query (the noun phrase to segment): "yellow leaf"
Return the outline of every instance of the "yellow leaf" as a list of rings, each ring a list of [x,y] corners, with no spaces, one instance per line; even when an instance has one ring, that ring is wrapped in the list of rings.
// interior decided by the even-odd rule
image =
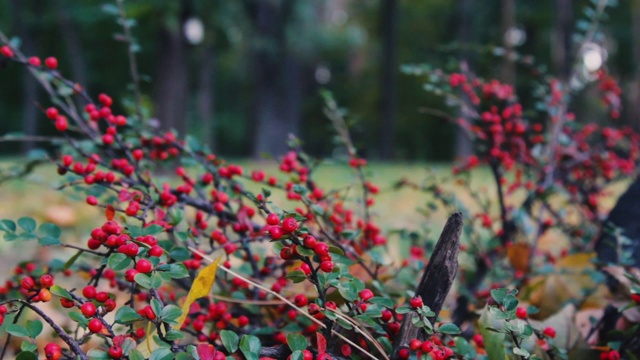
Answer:
[[[180,329],[188,314],[191,306],[195,300],[207,296],[211,290],[215,280],[216,272],[222,257],[220,257],[212,263],[200,271],[193,283],[185,301],[182,307],[182,315],[177,320],[178,324],[174,326],[174,329]]]
[[[149,352],[149,354],[153,351],[151,347],[151,343],[150,340],[152,336],[151,337],[152,324],[151,320],[148,324],[146,334],[147,332],[146,341],[146,345],[147,349]]]

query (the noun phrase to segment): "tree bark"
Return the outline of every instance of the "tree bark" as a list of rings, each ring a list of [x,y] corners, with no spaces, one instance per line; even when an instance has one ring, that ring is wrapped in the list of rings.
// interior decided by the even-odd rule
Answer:
[[[383,0],[380,13],[381,31],[383,41],[381,59],[382,57],[381,70],[382,75],[380,92],[381,98],[381,119],[379,145],[380,157],[383,159],[391,159],[394,153],[397,92],[397,38],[398,16],[398,4],[397,0]]]
[[[15,33],[22,39],[22,50],[27,54],[35,54],[37,46],[33,29],[33,24],[25,22],[25,20],[34,17],[34,13],[27,17],[26,12],[32,9],[40,9],[40,6],[34,6],[33,1],[19,0],[11,0],[10,5],[11,12],[15,15],[14,19]],[[38,95],[38,85],[35,79],[31,76],[21,76],[22,80],[22,107],[23,111],[22,130],[25,135],[29,136],[37,134],[38,130],[38,110],[36,106]],[[22,152],[26,153],[35,147],[35,143],[30,141],[24,141],[21,145]]]
[[[553,33],[552,44],[552,61],[554,70],[557,76],[564,81],[567,81],[571,71],[570,64],[572,21],[572,0],[556,0],[556,14]]]
[[[179,25],[171,27],[165,24],[161,29],[159,35],[160,50],[157,55],[157,68],[154,82],[155,86],[154,96],[155,110],[155,115],[159,120],[162,128],[166,130],[174,129],[183,134],[187,132],[187,123],[188,81],[187,45],[182,32],[182,26],[187,17],[186,8],[187,2],[183,0],[181,4],[181,12]]]
[[[296,134],[300,123],[303,88],[303,67],[300,60],[293,50],[289,48],[286,38],[287,27],[290,23],[295,0],[284,0],[279,2],[246,0],[245,4],[253,25],[254,33],[260,38],[259,43],[253,50],[254,95],[252,118],[253,157],[260,158],[264,153],[275,156],[283,155],[288,149],[287,144],[288,133]]]
[[[416,296],[421,296],[424,304],[428,306],[436,314],[429,319],[432,323],[435,322],[453,283],[458,270],[458,257],[460,240],[463,224],[463,217],[461,213],[457,212],[450,216],[441,234],[427,266],[416,290]],[[392,359],[398,359],[398,353],[401,348],[406,347],[411,339],[420,338],[424,337],[423,331],[413,325],[411,320],[416,313],[411,312],[406,314],[403,320],[400,331],[394,342],[394,347]]]
[[[502,81],[509,84],[515,84],[515,63],[513,59],[514,53],[514,46],[507,40],[507,32],[515,28],[516,22],[516,9],[515,0],[501,0],[501,33],[505,50],[505,55],[501,69],[500,76]]]
[[[202,51],[199,72],[199,81],[197,99],[198,118],[202,125],[203,139],[204,143],[208,145],[211,151],[215,152],[215,135],[214,131],[215,123],[215,95],[214,91],[215,75],[215,51],[214,46],[208,46]]]

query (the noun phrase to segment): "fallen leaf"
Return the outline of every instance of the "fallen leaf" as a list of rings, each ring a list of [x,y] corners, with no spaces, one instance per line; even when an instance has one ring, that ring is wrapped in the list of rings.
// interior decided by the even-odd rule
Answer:
[[[212,263],[201,270],[196,277],[190,289],[186,299],[182,307],[182,315],[176,320],[178,324],[174,326],[174,329],[180,329],[188,314],[192,303],[198,299],[208,295],[214,283],[217,270],[222,257],[219,257]]]

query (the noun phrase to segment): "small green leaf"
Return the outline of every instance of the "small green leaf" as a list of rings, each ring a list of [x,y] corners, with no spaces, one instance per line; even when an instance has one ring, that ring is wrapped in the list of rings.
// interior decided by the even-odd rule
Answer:
[[[178,306],[171,304],[164,307],[160,315],[163,321],[173,324],[177,323],[176,322],[175,320],[182,315],[182,311]]]
[[[221,331],[220,332],[220,336],[223,344],[226,350],[231,354],[235,353],[237,351],[238,347],[239,338],[237,334],[235,332],[228,330],[223,330]]]
[[[157,348],[152,352],[150,358],[149,356],[149,360],[168,360],[173,359],[173,355],[170,348]]]
[[[137,284],[146,289],[150,289],[152,287],[151,284],[151,280],[149,276],[145,274],[141,273],[139,273],[134,276],[134,280]]]
[[[43,329],[43,325],[41,321],[37,320],[30,320],[26,322],[26,329],[30,337],[35,339],[42,331]]]
[[[36,344],[28,340],[24,340],[21,345],[20,349],[23,351],[30,352],[36,352],[38,348]]]
[[[70,268],[81,255],[83,252],[84,251],[80,250],[73,256],[67,260],[64,265],[63,270],[66,270]]]
[[[139,351],[135,349],[129,353],[129,360],[145,360],[144,355]]]
[[[307,277],[303,271],[299,270],[294,270],[286,275],[286,278],[291,280],[291,281],[295,283],[299,283],[307,279]]]
[[[60,245],[61,243],[59,239],[55,237],[47,236],[43,236],[45,237],[40,237],[38,240],[39,245],[46,246],[56,245]]]
[[[393,308],[394,305],[392,300],[387,298],[377,297],[372,297],[368,302],[372,304],[376,304],[387,308]]]
[[[88,321],[86,317],[80,313],[76,311],[73,311],[68,314],[69,318],[70,318],[79,324],[82,328],[86,328],[88,325]]]
[[[67,290],[63,288],[58,285],[54,285],[49,288],[51,293],[60,297],[65,298],[71,300],[73,299],[71,295]]]
[[[455,335],[456,334],[460,334],[461,332],[458,326],[452,323],[445,323],[438,328],[438,332],[445,334],[451,334]]]
[[[36,354],[34,352],[30,351],[21,351],[16,357],[15,359],[18,360],[37,360],[38,358]],[[36,349],[37,351],[37,346]]]
[[[189,259],[190,259],[191,255],[189,251],[186,248],[182,247],[175,247],[169,252],[169,256],[176,261],[183,261]]]
[[[143,234],[146,235],[156,235],[161,233],[165,230],[163,226],[155,224],[153,224],[148,226],[143,229]]]
[[[167,272],[171,278],[176,279],[188,277],[189,275],[188,271],[184,264],[165,264],[158,266],[157,270]]]
[[[133,260],[126,255],[121,253],[114,253],[108,258],[107,265],[115,271],[118,271],[130,268],[133,264]]]
[[[21,228],[27,232],[31,232],[35,230],[36,228],[36,221],[33,219],[29,217],[23,217],[19,219],[18,220],[18,224]]]
[[[289,360],[303,360],[303,355],[302,351],[298,350],[294,351],[293,352],[291,355],[291,359]]]
[[[55,238],[59,238],[61,234],[61,230],[60,227],[54,224],[50,223],[44,223],[39,226],[38,231],[39,234],[45,236],[49,236]]]
[[[258,360],[260,351],[262,346],[260,340],[256,336],[250,335],[243,335],[239,343],[239,347],[241,351],[247,360]]]
[[[177,330],[171,329],[165,334],[165,338],[170,341],[173,341],[178,340],[184,338],[184,334],[181,332]]]
[[[7,219],[2,219],[4,220],[0,220],[0,231],[3,231],[12,233],[16,231],[16,225],[14,221]]]
[[[498,289],[492,289],[490,292],[493,299],[500,305],[502,305],[504,299],[507,295],[509,291],[505,288],[500,288]]]
[[[10,334],[17,337],[28,337],[30,336],[29,331],[20,325],[18,324],[11,324],[6,327],[6,331]]]
[[[115,322],[121,324],[125,324],[136,321],[143,318],[132,308],[128,306],[121,306],[117,311],[115,315]]]
[[[308,344],[307,340],[303,335],[299,334],[292,333],[292,334],[287,335],[287,343],[293,352],[306,350],[308,346]]]
[[[87,354],[89,360],[106,360],[110,359],[110,357],[107,352],[99,348],[92,348]]]

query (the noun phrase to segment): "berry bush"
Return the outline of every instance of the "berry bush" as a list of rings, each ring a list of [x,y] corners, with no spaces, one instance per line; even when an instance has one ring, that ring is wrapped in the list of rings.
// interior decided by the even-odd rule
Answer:
[[[0,61],[9,66],[26,66],[50,96],[51,104],[42,108],[42,115],[65,141],[50,156],[65,184],[87,200],[83,206],[104,208],[104,219],[96,224],[83,244],[62,244],[60,227],[25,217],[0,221],[5,241],[33,242],[41,246],[64,246],[78,251],[72,257],[45,263],[19,263],[0,289],[0,320],[6,333],[0,358],[35,359],[286,359],[477,359],[564,359],[579,356],[605,359],[634,358],[633,347],[638,336],[638,319],[624,315],[640,303],[640,280],[635,270],[618,266],[608,272],[591,262],[594,239],[601,230],[606,210],[598,205],[611,183],[633,175],[638,158],[639,136],[629,128],[580,123],[570,110],[575,89],[547,76],[540,77],[540,110],[524,110],[513,87],[495,80],[485,80],[467,70],[448,72],[416,66],[406,70],[427,77],[428,89],[445,96],[458,114],[454,121],[472,138],[475,153],[454,169],[452,178],[432,178],[419,185],[403,179],[398,184],[427,194],[427,217],[439,209],[450,214],[461,210],[466,219],[459,249],[461,269],[453,292],[440,294],[446,310],[417,294],[416,286],[429,261],[426,250],[434,245],[430,234],[402,229],[390,233],[372,209],[380,188],[367,179],[367,161],[359,156],[350,139],[344,111],[327,95],[325,112],[336,130],[358,182],[354,188],[327,189],[313,177],[320,160],[308,156],[297,139],[289,137],[290,152],[279,159],[279,173],[251,170],[217,157],[193,137],[153,128],[140,101],[125,115],[107,93],[94,97],[59,71],[56,57],[41,58],[24,53],[0,32]],[[611,118],[619,117],[620,90],[611,76],[601,70],[596,82]],[[495,183],[495,194],[471,187],[474,167],[487,167]],[[585,335],[576,325],[577,312],[587,308],[612,309],[591,317]],[[410,246],[410,256],[396,264],[386,255],[390,246]],[[551,233],[567,241],[555,252],[540,249]],[[297,205],[281,209],[272,199],[272,192],[280,192]],[[419,332],[416,338],[404,339],[398,335],[405,320]],[[135,43],[122,10],[120,21],[132,55]],[[618,289],[605,289],[606,273],[618,279]],[[606,323],[607,311],[617,314],[613,325]],[[247,189],[251,182],[263,189],[254,193]],[[169,181],[165,175],[168,169],[176,176]]]

